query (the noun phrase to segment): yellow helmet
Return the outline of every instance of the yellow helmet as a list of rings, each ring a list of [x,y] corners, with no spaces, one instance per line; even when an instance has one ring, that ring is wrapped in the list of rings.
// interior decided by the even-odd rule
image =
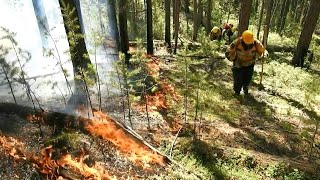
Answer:
[[[219,29],[216,25],[214,28],[213,26],[212,32],[214,33],[218,33]]]
[[[254,41],[254,39],[252,31],[248,30],[247,30],[243,32],[241,38],[242,36],[243,41],[247,44],[252,44]]]

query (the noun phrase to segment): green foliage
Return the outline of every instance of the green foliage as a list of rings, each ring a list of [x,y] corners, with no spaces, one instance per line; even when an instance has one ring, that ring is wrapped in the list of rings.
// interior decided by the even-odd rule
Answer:
[[[82,145],[81,136],[80,134],[76,133],[70,133],[62,132],[62,133],[56,136],[50,138],[45,141],[44,143],[46,146],[53,145],[58,147],[61,148],[65,147],[65,148],[69,149],[76,150],[80,149]]]
[[[320,88],[319,77],[318,75],[312,74],[307,72],[302,69],[293,67],[284,63],[279,63],[275,61],[271,61],[265,68],[265,71],[267,78],[264,82],[264,85],[270,90],[290,99],[293,99],[303,104],[303,105],[312,109],[315,109],[315,106],[320,103],[318,96],[320,95],[318,89]]]
[[[269,167],[266,173],[268,177],[274,178],[282,180],[301,180],[307,178],[304,173],[298,170],[299,169],[295,169],[291,167],[290,166],[290,165],[283,162],[278,163],[280,164],[273,165]]]

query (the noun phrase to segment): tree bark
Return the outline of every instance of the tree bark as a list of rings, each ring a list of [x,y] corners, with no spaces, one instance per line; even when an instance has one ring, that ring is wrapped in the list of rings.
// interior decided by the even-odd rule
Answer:
[[[282,10],[280,15],[277,29],[279,34],[280,34],[281,37],[282,35],[282,34],[285,24],[287,16],[290,6],[290,0],[284,0],[284,2]]]
[[[171,13],[170,8],[170,4],[171,0],[165,0],[165,41],[167,45],[168,48],[171,48],[171,40],[170,35],[171,37],[170,20],[170,16],[171,18],[170,13]]]
[[[128,30],[127,27],[127,0],[118,0],[118,6],[119,10],[118,11],[119,27],[120,45],[120,52],[124,53],[126,57],[126,64],[129,65],[129,52],[128,54],[129,48]]]
[[[318,0],[312,0],[310,6],[308,13],[307,12],[306,20],[303,26],[303,29],[300,36],[295,53],[293,58],[292,63],[295,66],[303,66],[303,61],[301,61],[304,57],[309,47],[312,37],[312,35],[315,29],[319,15],[320,11],[320,1]]]
[[[174,54],[176,54],[178,41],[179,25],[180,25],[179,21],[180,7],[180,0],[175,0],[175,10],[176,8],[175,17],[175,26],[174,30],[175,28],[174,35],[175,43]]]
[[[80,26],[82,34],[85,34],[85,29],[83,20],[82,15],[81,9],[80,0],[74,0],[75,2],[75,3],[77,10]]]
[[[212,12],[211,14],[212,10],[212,0],[207,0],[207,15],[206,30],[208,31],[206,31],[208,35],[210,33],[212,26],[211,26]]]
[[[240,37],[244,31],[248,29],[250,16],[250,9],[252,2],[251,0],[242,0],[240,13],[239,20],[238,36]]]
[[[116,49],[118,52],[120,48],[119,37],[119,33],[117,20],[116,13],[116,4],[115,0],[107,0],[108,18],[108,25],[109,23],[111,37],[112,37],[116,44]]]
[[[85,57],[89,54],[88,53],[85,42],[84,37],[78,35],[82,34],[80,22],[78,16],[78,11],[74,0],[59,0],[60,7],[62,7],[61,10],[62,16],[63,14],[64,25],[66,32],[69,44],[71,59],[73,67],[75,77],[79,75],[80,73],[80,69],[86,71],[91,63],[90,59]],[[70,10],[74,9],[74,11]]]
[[[153,31],[152,14],[152,0],[147,0],[146,3],[146,9],[147,25],[147,54],[152,55],[153,53]]]
[[[199,25],[201,23],[197,22],[198,18],[198,1],[200,0],[193,0],[194,7],[193,14],[193,38],[192,38],[194,42],[195,40],[196,42],[197,38],[198,31]]]
[[[262,2],[260,14],[258,28],[257,35],[257,39],[260,39],[259,35],[260,37],[260,34],[261,27],[264,11],[265,6],[264,8],[265,0],[262,0]]]
[[[281,20],[280,31],[280,36],[284,35],[283,34],[283,32],[285,25],[287,17],[290,7],[290,0],[287,0],[285,9],[283,17],[284,17],[282,21]]]
[[[267,12],[265,13],[267,13],[266,16],[265,23],[264,23],[266,26],[266,39],[263,39],[262,43],[267,45],[268,36],[270,28],[272,13],[273,8],[274,4],[274,0],[267,0],[269,1],[268,4]]]
[[[32,0],[34,11],[37,19],[38,27],[39,29],[42,42],[42,46],[46,48],[48,45],[48,41],[47,37],[46,32],[49,31],[49,28],[47,16],[46,16],[44,7],[43,2],[42,0]]]

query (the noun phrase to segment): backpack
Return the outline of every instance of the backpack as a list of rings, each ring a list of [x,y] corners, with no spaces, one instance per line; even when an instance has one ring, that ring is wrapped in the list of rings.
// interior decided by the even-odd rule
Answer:
[[[227,51],[225,53],[225,57],[229,60],[231,61],[230,56],[229,50],[227,48]],[[242,41],[241,38],[240,38],[235,45],[235,49],[236,48],[241,44]],[[256,40],[254,40],[253,46],[256,46]]]

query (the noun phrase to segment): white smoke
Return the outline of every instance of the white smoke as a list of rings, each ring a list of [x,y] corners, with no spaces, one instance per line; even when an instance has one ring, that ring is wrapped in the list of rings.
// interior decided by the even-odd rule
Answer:
[[[39,30],[32,2],[31,0],[0,0],[0,26],[8,29],[13,32],[17,33],[16,39],[20,48],[31,53],[31,60],[26,65],[25,70],[28,78],[32,78],[28,81],[35,93],[41,101],[42,105],[47,106],[63,107],[62,97],[60,91],[56,88],[52,88],[52,83],[57,83],[64,96],[69,96],[63,74],[57,64],[57,60],[52,57],[44,57],[43,54],[42,44]],[[58,0],[43,0],[45,11],[48,21],[51,36],[53,37],[64,65],[70,75],[69,81],[72,81],[73,75],[72,65],[68,53],[68,43],[66,36]],[[97,61],[100,78],[103,77],[103,82],[106,83],[110,82],[109,73],[114,56],[109,53],[114,54],[114,51],[100,47],[99,46],[98,54],[90,54],[90,57],[93,62]],[[10,94],[8,96],[9,88],[5,85],[0,85],[0,96],[2,100],[12,101]],[[84,21],[90,19],[88,9],[85,8],[81,10],[84,17]],[[93,29],[89,27],[90,23],[84,22],[85,28],[87,35],[92,34]],[[21,88],[16,82],[13,88],[22,95]],[[53,41],[49,37],[48,42],[49,42],[48,46],[53,49],[55,48]],[[11,56],[6,58],[7,61],[11,61],[15,59],[15,57]],[[94,46],[88,46],[89,52],[93,52]],[[55,57],[59,56],[54,49]],[[0,82],[2,82],[2,77],[0,77]],[[21,100],[22,105],[25,100]]]

